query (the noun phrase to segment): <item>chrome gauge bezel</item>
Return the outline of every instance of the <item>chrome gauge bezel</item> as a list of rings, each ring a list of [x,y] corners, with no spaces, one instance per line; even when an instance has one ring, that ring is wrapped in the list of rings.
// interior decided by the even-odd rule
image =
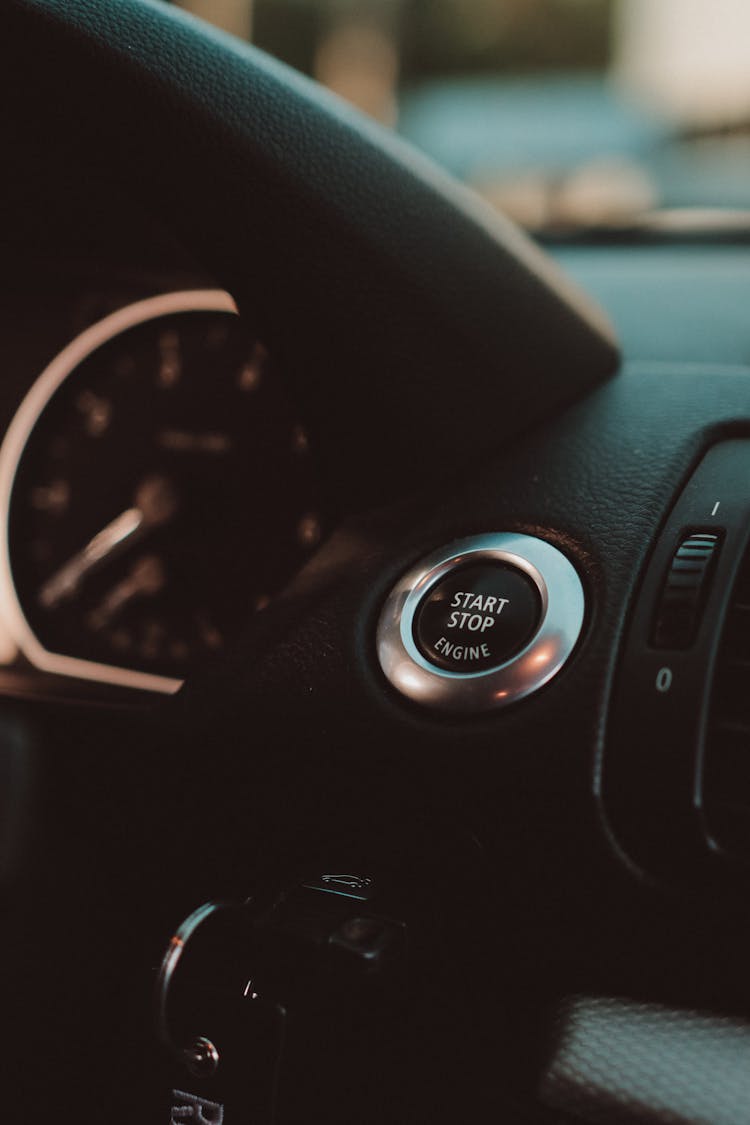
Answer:
[[[581,633],[585,609],[584,591],[578,573],[567,557],[549,542],[525,534],[495,533],[461,539],[431,553],[408,570],[389,594],[380,616],[377,631],[377,655],[386,679],[402,694],[414,702],[439,710],[468,714],[502,708],[532,694],[552,679],[571,655]],[[459,567],[485,559],[501,562],[525,572],[535,585],[541,598],[541,614],[537,629],[525,646],[508,661],[487,670],[473,673],[457,673],[441,669],[424,658],[414,640],[414,619],[419,606],[432,587]]]
[[[182,686],[181,679],[123,668],[50,651],[38,639],[26,619],[13,579],[9,533],[9,517],[12,491],[20,462],[31,434],[53,395],[81,363],[101,347],[127,330],[169,314],[196,312],[238,312],[235,302],[227,292],[219,289],[192,289],[161,294],[127,305],[87,328],[61,350],[35,381],[19,407],[0,447],[0,517],[4,526],[0,544],[0,617],[5,628],[5,646],[17,660],[18,654],[38,671],[64,678],[153,693],[172,694]]]

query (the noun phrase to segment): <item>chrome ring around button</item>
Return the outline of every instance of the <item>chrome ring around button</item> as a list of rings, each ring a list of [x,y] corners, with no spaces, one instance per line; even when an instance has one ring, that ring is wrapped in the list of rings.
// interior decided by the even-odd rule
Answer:
[[[583,588],[574,566],[556,547],[536,537],[512,533],[495,533],[458,540],[424,558],[403,575],[386,600],[377,627],[377,649],[380,665],[389,682],[400,692],[415,702],[446,711],[476,713],[506,706],[536,692],[558,672],[572,652],[581,632],[585,607]],[[479,672],[454,672],[442,669],[425,658],[414,641],[414,617],[431,589],[454,570],[484,559],[503,563],[526,574],[534,582],[541,599],[541,616],[536,630],[524,647],[504,663]]]

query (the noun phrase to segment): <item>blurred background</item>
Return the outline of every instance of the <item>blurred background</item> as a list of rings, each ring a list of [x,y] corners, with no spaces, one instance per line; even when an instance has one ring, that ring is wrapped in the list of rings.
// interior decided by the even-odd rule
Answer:
[[[179,6],[253,43],[315,78],[375,118],[396,130],[527,228],[542,235],[624,227],[655,216],[677,225],[748,222],[741,212],[750,207],[750,0],[174,0]]]

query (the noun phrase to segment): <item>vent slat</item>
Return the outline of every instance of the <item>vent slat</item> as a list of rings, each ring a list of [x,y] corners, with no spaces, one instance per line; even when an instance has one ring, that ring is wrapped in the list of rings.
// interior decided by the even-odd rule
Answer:
[[[742,659],[750,660],[750,606],[743,603],[733,603],[728,612],[721,644],[721,660]]]
[[[750,854],[750,555],[747,555],[734,588],[722,635],[713,690],[704,758],[703,801],[710,833],[721,846],[733,852]]]

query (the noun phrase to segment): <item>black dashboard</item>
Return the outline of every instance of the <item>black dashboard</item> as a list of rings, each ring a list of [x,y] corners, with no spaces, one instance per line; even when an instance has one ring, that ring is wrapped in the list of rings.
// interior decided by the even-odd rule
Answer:
[[[7,276],[1,307],[0,427],[20,439],[6,470],[10,574],[26,624],[46,653],[97,666],[99,682],[12,652],[0,676],[3,853],[0,874],[9,904],[3,971],[19,1123],[75,1104],[84,1121],[237,1120],[407,1122],[492,1119],[547,1125],[575,1122],[739,1125],[749,1117],[745,820],[748,815],[747,716],[741,707],[717,721],[716,700],[745,704],[748,653],[734,645],[746,613],[746,463],[750,421],[749,275],[744,242],[623,238],[549,247],[552,260],[413,154],[273,63],[148,0],[12,0],[0,84],[25,92],[35,132],[10,115],[19,173],[2,184]],[[529,614],[494,648],[507,607],[524,598]],[[703,771],[706,731],[726,724],[715,765]],[[196,653],[191,624],[203,630],[198,670],[183,681],[181,659]],[[132,675],[167,678],[169,691],[143,693]],[[193,572],[216,617],[191,600]],[[702,805],[704,775],[711,783],[708,833]],[[675,590],[687,574],[689,622]],[[39,410],[23,411],[40,379]]]
[[[4,517],[2,564],[3,650],[0,683],[8,693],[123,700],[129,691],[174,692],[188,673],[222,649],[300,568],[322,538],[336,498],[321,493],[305,423],[283,371],[273,367],[264,345],[238,315],[232,298],[199,272],[183,268],[184,254],[146,217],[120,204],[120,231],[138,232],[125,251],[109,230],[101,235],[95,272],[61,244],[53,258],[24,263],[27,279],[4,296],[2,308],[3,380],[0,407],[6,442],[0,456],[0,501]],[[552,246],[553,256],[611,315],[631,364],[644,363],[658,379],[660,362],[739,368],[750,358],[750,340],[732,311],[750,298],[750,271],[742,245],[678,242],[673,239]],[[189,513],[175,520],[178,490],[196,497],[196,471],[212,464],[216,470]],[[161,248],[160,270],[128,269],[134,245],[142,245],[142,260]],[[160,412],[158,393],[184,378],[182,401]],[[93,225],[69,221],[66,239],[93,239]],[[138,522],[138,489],[153,509],[151,523]],[[92,541],[107,528],[112,542],[99,559]],[[82,572],[70,579],[71,558]],[[111,524],[129,512],[131,524]],[[112,411],[118,414],[118,427],[110,429]],[[215,379],[226,387],[217,399]]]
[[[0,456],[0,501],[5,518],[3,561],[3,654],[0,684],[9,693],[124,701],[132,691],[175,692],[187,673],[220,651],[303,565],[326,531],[337,497],[322,494],[304,418],[280,364],[273,366],[266,348],[227,294],[199,272],[184,268],[184,254],[143,214],[121,202],[118,229],[138,233],[125,251],[109,230],[101,235],[96,270],[71,257],[63,241],[55,258],[39,259],[2,302],[4,380],[0,408],[6,440]],[[551,252],[584,289],[596,296],[616,326],[631,364],[643,363],[657,376],[660,362],[737,368],[749,361],[750,339],[732,311],[750,297],[750,272],[742,245],[653,239],[550,247]],[[135,243],[148,258],[157,246],[162,259],[158,271],[128,268]],[[65,238],[92,240],[94,225],[69,221]],[[213,463],[216,472],[196,500],[196,472]],[[182,379],[182,398],[164,411],[165,391]],[[195,503],[176,520],[180,484]],[[138,489],[152,516],[139,520]],[[104,530],[113,542],[94,543]]]

